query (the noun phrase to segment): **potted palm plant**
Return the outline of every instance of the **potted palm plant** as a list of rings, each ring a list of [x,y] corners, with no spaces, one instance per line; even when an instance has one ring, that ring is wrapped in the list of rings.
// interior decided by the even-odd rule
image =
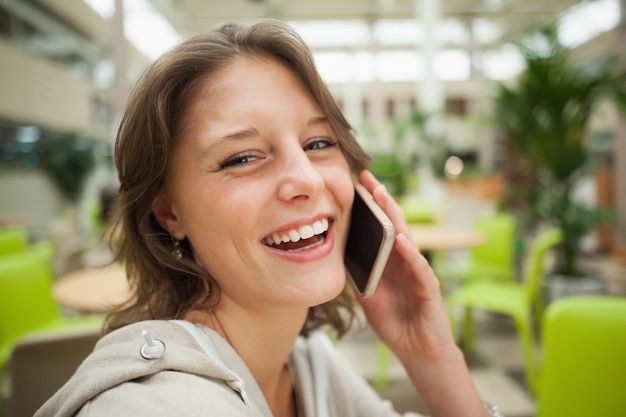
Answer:
[[[560,43],[556,25],[531,29],[517,45],[525,61],[525,69],[513,86],[498,84],[495,102],[496,119],[520,159],[517,163],[524,172],[517,188],[526,203],[525,211],[532,225],[542,221],[560,227],[563,233],[563,242],[556,250],[556,269],[548,280],[558,287],[576,285],[600,285],[597,278],[580,278],[588,274],[579,263],[582,239],[602,223],[611,219],[613,215],[608,210],[587,205],[574,199],[574,191],[580,179],[589,174],[593,167],[586,139],[589,133],[589,122],[601,99],[611,99],[623,111],[626,107],[626,72],[619,70],[617,57],[611,55],[589,63],[576,65],[572,62],[570,50]],[[559,296],[549,292],[547,296],[551,298]],[[579,290],[564,290],[568,293]]]

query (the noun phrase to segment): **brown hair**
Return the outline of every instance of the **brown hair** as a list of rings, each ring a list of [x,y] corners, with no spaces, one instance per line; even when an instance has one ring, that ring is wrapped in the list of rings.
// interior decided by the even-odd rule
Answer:
[[[115,148],[115,160],[120,182],[120,187],[114,222],[110,230],[111,244],[118,260],[124,264],[136,298],[133,303],[108,316],[107,331],[138,321],[149,319],[175,319],[194,309],[201,308],[210,311],[218,304],[220,292],[217,282],[193,260],[188,240],[181,242],[183,258],[178,260],[172,254],[174,242],[168,233],[156,221],[151,210],[151,203],[164,188],[171,149],[175,146],[186,104],[197,95],[202,83],[210,79],[211,75],[240,56],[270,57],[286,65],[302,83],[326,115],[352,171],[358,173],[368,165],[369,159],[354,138],[351,128],[317,71],[310,50],[293,29],[281,22],[269,19],[246,24],[231,23],[209,32],[191,37],[164,54],[147,68],[131,93],[118,130]],[[340,296],[330,302],[311,308],[301,333],[306,334],[311,330],[325,324],[331,325],[340,336],[347,330],[354,316],[354,301],[347,286]]]

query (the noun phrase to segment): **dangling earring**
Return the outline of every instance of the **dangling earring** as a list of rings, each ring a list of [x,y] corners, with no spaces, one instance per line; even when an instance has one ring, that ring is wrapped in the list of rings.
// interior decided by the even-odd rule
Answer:
[[[175,257],[177,261],[181,260],[183,258],[183,254],[181,249],[180,246],[180,241],[172,237],[174,248],[171,253]]]

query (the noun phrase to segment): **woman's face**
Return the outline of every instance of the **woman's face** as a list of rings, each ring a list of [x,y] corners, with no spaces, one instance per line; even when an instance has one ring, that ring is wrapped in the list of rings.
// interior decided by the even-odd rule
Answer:
[[[178,239],[189,238],[197,261],[218,281],[222,291],[222,302],[229,300],[249,308],[277,305],[314,306],[338,296],[345,284],[343,254],[353,196],[353,187],[349,167],[325,115],[298,80],[285,66],[271,59],[239,58],[212,76],[186,110],[180,139],[173,151],[165,195],[156,199],[152,209],[162,226]]]

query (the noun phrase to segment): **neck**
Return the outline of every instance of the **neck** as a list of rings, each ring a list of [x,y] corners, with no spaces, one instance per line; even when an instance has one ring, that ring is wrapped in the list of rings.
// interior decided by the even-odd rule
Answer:
[[[249,311],[230,305],[226,300],[222,300],[216,311],[212,313],[196,311],[187,314],[184,318],[189,321],[203,324],[213,329],[228,341],[247,365],[264,395],[274,416],[294,416],[295,402],[293,392],[293,382],[287,366],[288,358],[297,337],[306,319],[308,309],[302,308],[267,312]]]

